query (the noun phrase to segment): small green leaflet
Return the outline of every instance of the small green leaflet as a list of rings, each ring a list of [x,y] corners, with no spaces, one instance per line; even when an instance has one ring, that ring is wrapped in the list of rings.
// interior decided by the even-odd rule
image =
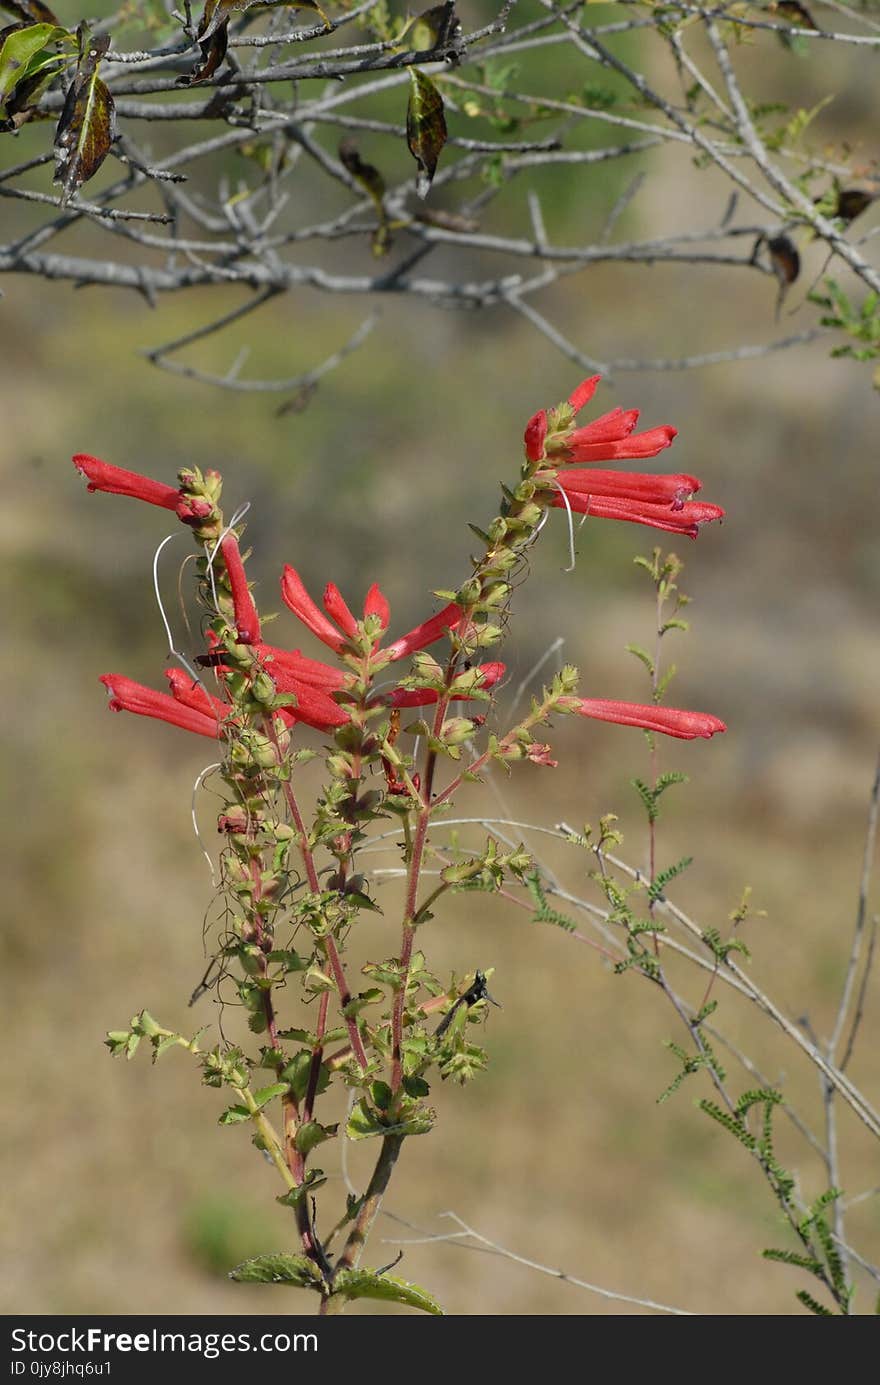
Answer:
[[[369,1270],[342,1270],[335,1276],[333,1292],[343,1294],[347,1299],[364,1298],[401,1303],[432,1315],[443,1315],[444,1311],[434,1298],[418,1286],[391,1275],[381,1275]]]
[[[282,1253],[259,1255],[242,1263],[229,1272],[229,1278],[234,1282],[288,1284],[294,1287],[320,1288],[322,1281],[314,1263],[305,1257]]]

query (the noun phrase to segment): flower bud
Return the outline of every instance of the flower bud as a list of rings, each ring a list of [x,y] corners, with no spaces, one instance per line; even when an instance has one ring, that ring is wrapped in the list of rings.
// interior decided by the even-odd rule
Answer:
[[[479,602],[481,595],[481,583],[479,578],[474,577],[465,582],[456,595],[456,604],[467,607],[472,607]]]
[[[443,727],[442,736],[443,742],[448,745],[459,745],[464,743],[472,737],[475,729],[474,722],[469,718],[448,718]]]
[[[264,969],[265,959],[262,951],[256,944],[245,944],[238,948],[238,955],[243,969],[248,976],[255,976],[261,974]]]

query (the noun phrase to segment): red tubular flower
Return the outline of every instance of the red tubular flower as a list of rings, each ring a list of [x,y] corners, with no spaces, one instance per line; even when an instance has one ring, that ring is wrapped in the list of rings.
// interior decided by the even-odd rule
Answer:
[[[254,602],[249,589],[237,538],[233,533],[227,533],[221,541],[220,546],[231,588],[238,638],[243,643],[254,643],[260,640],[260,623]]]
[[[173,698],[181,704],[215,719],[223,720],[228,714],[229,706],[219,698],[210,694],[203,684],[195,680],[181,668],[173,667],[164,670]]]
[[[542,409],[529,420],[524,433],[524,441],[527,458],[531,461],[537,461],[542,459],[544,455],[544,445],[548,428],[547,411]]]
[[[640,414],[638,410],[623,410],[617,407],[590,423],[578,428],[572,428],[571,419],[592,399],[601,377],[596,375],[582,382],[569,397],[567,411],[562,405],[557,416],[557,428],[547,439],[548,416],[542,411],[534,416],[527,426],[525,436],[527,457],[532,461],[540,461],[546,454],[554,465],[567,462],[590,463],[606,460],[648,458],[656,455],[670,445],[678,431],[669,425],[659,426],[639,434],[633,434]]]
[[[282,599],[298,618],[324,643],[338,653],[342,651],[345,641],[339,630],[317,606],[307,591],[299,575],[292,566],[286,565],[283,572],[281,586]],[[327,599],[327,594],[325,590],[325,604]]]
[[[598,374],[583,381],[572,393],[567,401],[576,414],[586,403],[590,402],[601,379],[601,375]]]
[[[572,469],[558,474],[557,483],[569,497],[588,495],[635,500],[648,504],[669,505],[674,510],[680,510],[688,497],[701,489],[701,483],[697,478],[683,474],[671,474],[667,475]]]
[[[449,603],[446,607],[416,627],[380,652],[390,662],[398,660],[427,647],[441,637],[448,630],[454,629],[462,615],[461,608],[454,603]]]
[[[674,506],[647,503],[632,499],[617,499],[574,492],[570,494],[565,490],[571,510],[583,514],[642,524],[654,528],[697,538],[699,525],[724,518],[724,510],[719,506],[703,502],[684,502],[677,510]],[[565,507],[565,501],[558,493],[550,503],[557,507]]]
[[[176,510],[180,498],[179,489],[109,464],[87,454],[76,454],[72,460],[77,470],[87,479],[89,492],[100,491],[128,496],[171,510]]]
[[[287,564],[282,577],[282,597],[286,604],[308,629],[337,653],[343,652],[347,640],[356,634],[357,621],[336,586],[330,582],[325,589],[323,600],[325,611],[321,611],[309,594],[295,569]],[[386,663],[395,661],[426,647],[441,637],[445,631],[455,626],[461,616],[461,609],[451,602],[441,611],[384,649],[378,651],[376,657]],[[380,588],[373,583],[365,600],[362,617],[378,616],[383,633],[390,619],[389,605]]]
[[[631,429],[617,438],[609,437],[606,441],[598,440],[591,431],[594,424],[572,432],[565,443],[562,454],[566,460],[581,463],[623,459],[641,459],[653,457],[669,446],[677,435],[677,429],[668,425],[656,427],[639,434],[631,434]],[[621,413],[619,418],[626,419],[634,414],[637,419],[639,411],[630,411],[629,415]],[[604,420],[597,420],[597,424],[604,423],[613,416],[607,415]]]
[[[221,735],[221,713],[211,714],[173,696],[153,690],[122,675],[108,674],[99,678],[110,694],[109,706],[112,711],[124,710],[164,721],[188,731],[216,740]],[[225,705],[219,704],[225,714]]]
[[[587,717],[620,724],[634,726],[682,739],[708,738],[727,729],[724,722],[710,714],[663,707],[654,704],[646,705],[609,700],[596,700],[566,697],[559,701],[560,708]]]
[[[300,651],[287,651],[262,643],[253,648],[265,661],[263,666],[274,682],[279,693],[293,693],[297,698],[297,706],[281,710],[283,715],[321,730],[332,730],[350,719],[344,707],[334,701],[332,694],[345,689],[347,678],[342,671],[303,655]],[[432,705],[439,698],[435,689],[395,689],[389,692],[375,694],[370,704],[399,708]],[[480,665],[481,688],[489,689],[503,677],[507,666],[497,661]],[[453,694],[452,700],[467,700],[469,693]]]
[[[349,721],[348,713],[335,702],[331,694],[345,687],[345,676],[342,671],[302,655],[299,651],[287,651],[260,642],[254,646],[254,652],[262,658],[264,668],[274,682],[279,693],[293,693],[297,699],[296,706],[281,709],[280,714],[291,723],[300,721],[318,730],[329,731]]]
[[[104,462],[87,454],[75,454],[72,460],[78,471],[87,478],[89,492],[100,491],[127,496],[174,511],[183,523],[196,525],[212,514],[213,507],[209,501],[203,498],[182,495],[179,489]]]

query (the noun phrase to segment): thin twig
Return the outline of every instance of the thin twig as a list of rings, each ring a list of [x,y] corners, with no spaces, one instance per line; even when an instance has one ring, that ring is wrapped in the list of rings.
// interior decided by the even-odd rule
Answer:
[[[391,1244],[405,1245],[428,1244],[447,1244],[500,1257],[610,1300],[650,1309],[656,1312],[680,1316],[693,1316],[693,1312],[650,1300],[616,1292],[576,1277],[563,1270],[548,1266],[512,1251],[487,1238],[472,1228],[454,1212],[448,1211],[436,1215],[455,1222],[460,1229],[456,1232],[436,1235],[426,1232],[412,1238],[384,1238]],[[382,1214],[392,1220],[417,1231],[422,1229],[403,1218],[387,1211]]]

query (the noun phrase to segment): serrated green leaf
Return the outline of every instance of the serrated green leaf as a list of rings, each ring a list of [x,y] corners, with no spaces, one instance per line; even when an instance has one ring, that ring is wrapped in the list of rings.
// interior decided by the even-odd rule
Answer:
[[[444,1311],[434,1298],[420,1287],[391,1275],[381,1275],[369,1270],[340,1270],[334,1281],[334,1292],[342,1294],[347,1299],[366,1298],[376,1300],[401,1303],[432,1315],[444,1315]]]
[[[414,1110],[403,1119],[395,1123],[384,1123],[377,1112],[372,1110],[364,1097],[353,1108],[347,1123],[346,1132],[349,1139],[358,1140],[372,1137],[394,1135],[409,1136],[427,1133],[433,1126],[433,1112],[426,1108]]]
[[[337,1133],[338,1125],[323,1126],[318,1122],[313,1120],[299,1127],[294,1140],[294,1144],[297,1151],[305,1155],[320,1144],[333,1137]]]
[[[225,1125],[230,1125],[244,1122],[251,1119],[251,1113],[248,1107],[244,1105],[233,1105],[222,1113],[219,1119],[219,1123]]]
[[[312,1053],[306,1050],[300,1050],[282,1071],[281,1076],[289,1086],[294,1097],[298,1102],[305,1096],[311,1071]],[[321,1064],[316,1091],[316,1095],[325,1091],[330,1079],[330,1074],[325,1064]]]
[[[371,1110],[365,1099],[361,1099],[352,1109],[346,1127],[346,1133],[349,1139],[358,1140],[386,1134],[387,1130],[382,1124],[375,1112]]]
[[[403,1077],[403,1087],[407,1094],[414,1098],[420,1098],[428,1096],[430,1092],[429,1084],[421,1077],[413,1075]]]
[[[278,1082],[260,1089],[253,1094],[253,1099],[260,1109],[277,1097],[283,1095],[289,1091],[289,1082]]]
[[[307,1172],[301,1185],[276,1198],[277,1203],[290,1207],[295,1207],[312,1192],[328,1181],[323,1170],[315,1168]]]
[[[372,1100],[376,1107],[382,1111],[386,1111],[391,1105],[393,1098],[393,1093],[391,1087],[385,1082],[381,1080],[376,1080],[371,1085],[370,1092]]]
[[[234,1282],[288,1284],[293,1287],[320,1288],[323,1282],[315,1264],[305,1257],[282,1253],[276,1253],[256,1256],[240,1264],[230,1271],[228,1277]]]

